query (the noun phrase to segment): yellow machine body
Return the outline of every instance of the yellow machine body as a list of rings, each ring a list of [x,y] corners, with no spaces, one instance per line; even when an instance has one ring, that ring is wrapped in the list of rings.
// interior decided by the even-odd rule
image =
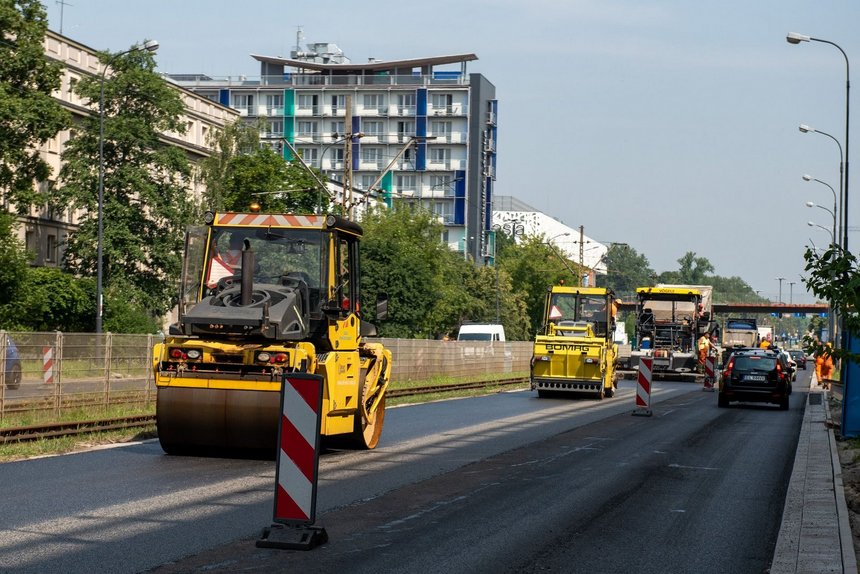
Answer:
[[[600,399],[613,396],[617,386],[615,363],[617,348],[612,339],[617,308],[617,300],[611,290],[599,288],[554,286],[549,289],[546,300],[543,331],[536,336],[531,364],[531,388],[543,397],[556,392],[587,393]]]
[[[359,307],[358,224],[333,216],[270,215],[255,213],[206,214],[207,227],[190,228],[186,241],[179,319],[163,343],[155,346],[153,360],[157,393],[157,427],[162,446],[167,453],[197,453],[221,455],[235,451],[258,451],[274,455],[277,444],[282,380],[285,373],[307,373],[322,376],[323,388],[320,434],[332,444],[373,449],[379,441],[384,419],[385,395],[391,372],[391,353],[381,345],[364,343],[362,333],[373,333],[368,322],[363,323]],[[228,246],[241,244],[241,256],[229,256]]]

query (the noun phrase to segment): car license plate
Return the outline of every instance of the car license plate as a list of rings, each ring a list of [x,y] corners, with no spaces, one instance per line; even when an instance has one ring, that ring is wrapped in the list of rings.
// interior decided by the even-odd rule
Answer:
[[[766,380],[766,376],[762,375],[745,375],[743,379],[744,381],[761,382],[765,381]]]

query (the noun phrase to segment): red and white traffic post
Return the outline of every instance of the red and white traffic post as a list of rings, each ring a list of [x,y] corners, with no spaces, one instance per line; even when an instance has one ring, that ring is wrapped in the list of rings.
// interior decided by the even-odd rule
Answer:
[[[651,405],[651,390],[653,358],[640,358],[638,366],[638,377],[636,397],[636,409],[632,414],[638,416],[652,416]]]
[[[714,385],[715,383],[715,356],[709,355],[705,358],[704,367],[704,385],[703,390],[713,392],[715,389]]]
[[[316,502],[320,440],[320,429],[323,389],[323,377],[315,375],[291,373],[283,376],[281,398],[281,418],[279,429],[273,521],[273,525],[264,529],[262,536],[256,543],[256,547],[308,550],[327,541],[328,537],[324,527],[315,525]]]

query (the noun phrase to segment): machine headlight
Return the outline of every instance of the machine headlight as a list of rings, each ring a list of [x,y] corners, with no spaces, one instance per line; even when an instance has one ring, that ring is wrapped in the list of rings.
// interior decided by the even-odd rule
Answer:
[[[195,360],[200,359],[202,354],[200,350],[196,349],[189,349],[186,351],[186,355],[188,359]]]
[[[257,356],[257,361],[260,362],[267,362],[269,361],[271,357],[270,353],[266,352],[259,352]]]

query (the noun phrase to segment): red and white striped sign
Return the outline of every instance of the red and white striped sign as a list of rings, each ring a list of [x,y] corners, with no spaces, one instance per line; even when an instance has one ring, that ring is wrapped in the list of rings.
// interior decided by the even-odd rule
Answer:
[[[45,346],[43,349],[43,384],[53,384],[54,380],[53,363],[54,362],[53,355],[53,347],[49,346]]]
[[[323,380],[320,376],[304,374],[289,374],[284,377],[281,398],[281,421],[279,433],[274,512],[274,522],[295,525],[313,524],[315,518],[321,407],[322,403]]]
[[[705,373],[704,382],[704,386],[703,390],[710,391],[714,391],[715,371],[715,358],[712,356],[708,356],[705,358],[704,369]]]
[[[649,358],[642,358],[639,360],[638,373],[638,377],[636,397],[636,411],[632,414],[649,416],[652,414],[650,408],[651,385],[652,379],[653,359]]]
[[[312,215],[265,214],[259,213],[225,213],[219,215],[215,223],[219,225],[254,226],[291,227],[312,227],[321,228],[324,222],[324,216]]]

